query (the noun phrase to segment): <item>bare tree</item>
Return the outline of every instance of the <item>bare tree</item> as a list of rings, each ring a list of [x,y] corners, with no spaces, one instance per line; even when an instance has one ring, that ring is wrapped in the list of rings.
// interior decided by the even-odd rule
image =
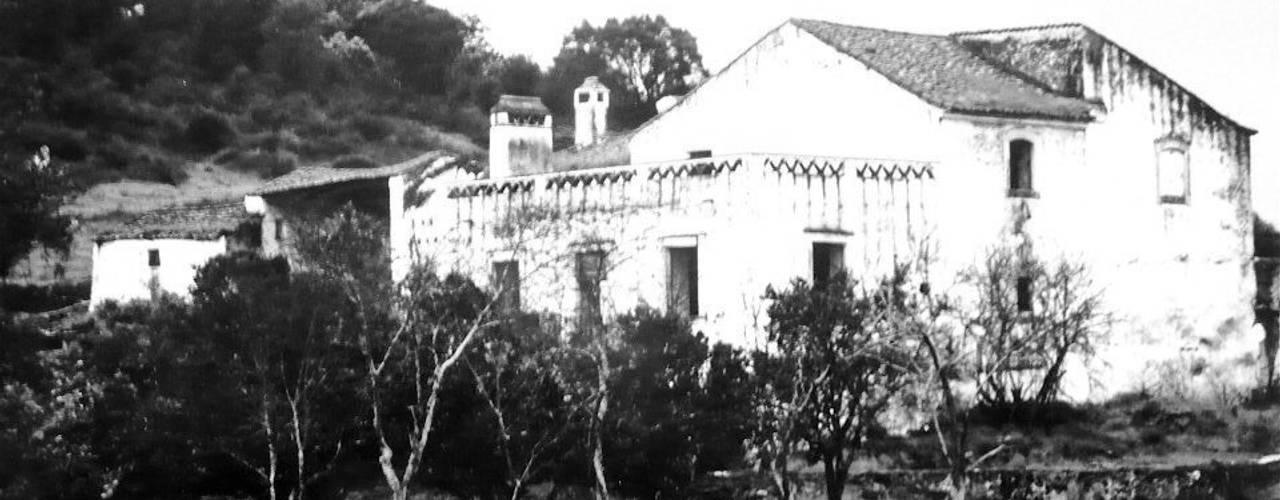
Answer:
[[[346,329],[364,361],[364,389],[372,428],[379,449],[378,466],[395,500],[408,499],[410,485],[420,469],[432,431],[446,375],[457,366],[468,349],[495,323],[492,299],[468,280],[455,274],[441,279],[429,264],[416,264],[401,283],[392,283],[386,241],[386,223],[346,205],[331,216],[300,225],[294,235],[294,246],[303,266],[329,278],[352,307],[354,323]],[[408,408],[389,407],[395,389],[408,387]]]
[[[917,341],[920,355],[916,357],[918,382],[945,460],[948,464],[952,498],[963,499],[967,494],[969,473],[1005,449],[1003,443],[975,457],[970,452],[971,411],[977,403],[1035,416],[1059,396],[1067,358],[1073,354],[1091,356],[1094,344],[1105,332],[1111,319],[1102,311],[1100,294],[1093,289],[1084,265],[1064,260],[1048,265],[1030,255],[1026,247],[1019,249],[997,248],[989,251],[981,264],[961,273],[955,290],[950,293],[933,292],[926,282],[915,290],[902,286],[901,314],[894,316],[899,328]],[[959,387],[970,380],[978,391],[973,399],[967,398]]]
[[[1109,328],[1110,318],[1103,310],[1100,292],[1094,287],[1084,264],[1064,260],[1047,264],[1024,249],[996,248],[990,251],[982,264],[961,274],[960,284],[970,287],[977,300],[961,310],[966,334],[977,342],[973,367],[980,401],[989,406],[1015,409],[1028,404],[1037,407],[1050,403],[1059,396],[1067,358],[1072,355],[1092,356],[1095,344]]]

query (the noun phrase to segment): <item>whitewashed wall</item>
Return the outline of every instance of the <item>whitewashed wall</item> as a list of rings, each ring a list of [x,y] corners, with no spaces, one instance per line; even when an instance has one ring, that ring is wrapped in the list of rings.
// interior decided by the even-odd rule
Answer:
[[[941,112],[858,62],[788,23],[770,34],[661,117],[635,133],[630,144],[631,160],[638,163],[688,158],[688,151],[709,150],[716,155],[743,153],[777,153],[850,157],[928,160],[937,159],[936,128]]]
[[[784,287],[795,277],[811,277],[811,247],[814,241],[845,243],[845,266],[878,274],[892,267],[894,249],[904,255],[915,253],[908,248],[927,230],[924,190],[929,178],[927,164],[873,165],[850,159],[761,155],[735,155],[694,161],[669,162],[577,172],[458,183],[426,181],[408,190],[428,194],[405,205],[403,227],[392,226],[392,234],[405,237],[394,249],[399,261],[433,261],[440,272],[458,271],[488,285],[493,261],[518,259],[522,276],[521,299],[526,310],[555,312],[570,317],[575,313],[578,297],[574,255],[580,251],[598,249],[608,252],[608,273],[603,289],[606,316],[643,306],[666,308],[666,247],[696,242],[698,250],[700,313],[694,325],[713,339],[750,347],[759,345],[766,303],[761,299],[767,286]]]
[[[764,321],[763,288],[810,275],[810,246],[814,240],[846,243],[846,266],[868,279],[881,274],[925,244],[937,246],[930,280],[943,291],[955,272],[977,263],[990,248],[1019,240],[1010,230],[1015,213],[1031,216],[1024,228],[1036,252],[1047,259],[1062,256],[1086,263],[1117,322],[1087,374],[1076,360],[1068,384],[1072,397],[1095,399],[1159,382],[1169,368],[1200,363],[1219,368],[1189,375],[1207,387],[1232,376],[1237,387],[1247,383],[1259,340],[1248,337],[1253,289],[1247,134],[1191,110],[1193,98],[1112,47],[1086,72],[1088,97],[1099,100],[1099,118],[1092,123],[968,116],[942,112],[795,27],[784,25],[661,117],[639,130],[630,141],[632,166],[484,181],[466,177],[391,180],[392,234],[398,268],[430,258],[444,271],[457,270],[487,284],[492,261],[517,259],[525,282],[521,294],[526,309],[572,314],[576,304],[573,254],[585,248],[604,248],[612,253],[604,289],[607,314],[643,305],[665,307],[665,241],[697,241],[702,316],[696,324],[714,338],[746,346],[756,345]],[[1161,204],[1157,195],[1155,140],[1173,131],[1190,137],[1190,196],[1187,205]],[[1035,198],[1008,197],[1008,143],[1016,138],[1032,141]],[[838,176],[818,169],[775,168],[780,160],[799,156],[845,166]],[[899,177],[873,173],[891,165],[910,168],[928,164],[929,175]],[[742,160],[742,167],[692,175],[689,166],[706,162],[723,165]],[[686,161],[689,151],[711,150],[712,160]],[[897,158],[872,162],[852,158]]]
[[[134,300],[147,300],[152,298],[152,282],[159,290],[182,297],[189,297],[197,269],[212,258],[227,251],[227,242],[225,236],[214,240],[163,239],[148,240],[142,239],[126,239],[107,241],[95,244],[93,252],[93,267],[90,308],[95,309],[106,301],[128,302]],[[154,268],[149,265],[148,252],[152,248],[160,251],[160,266]]]

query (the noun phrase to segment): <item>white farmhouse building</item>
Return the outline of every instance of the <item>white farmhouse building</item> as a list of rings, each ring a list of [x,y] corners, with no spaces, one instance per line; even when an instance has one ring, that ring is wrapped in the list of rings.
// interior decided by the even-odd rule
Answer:
[[[128,222],[122,229],[101,234],[97,237],[93,251],[90,309],[95,310],[106,301],[127,302],[135,300],[151,300],[162,294],[171,294],[185,298],[189,297],[197,270],[210,259],[233,250],[254,248],[258,230],[252,217],[247,214],[241,203],[227,203],[163,209],[145,213]]]
[[[938,35],[904,33],[811,20],[790,20],[771,31],[714,76],[634,132],[608,138],[602,131],[608,91],[591,78],[576,93],[576,147],[553,155],[502,153],[550,149],[549,118],[539,103],[507,96],[493,111],[495,132],[487,169],[440,154],[360,174],[304,169],[273,181],[259,192],[265,198],[264,249],[272,250],[285,235],[274,207],[361,192],[377,194],[369,203],[390,221],[393,263],[400,274],[414,261],[432,260],[441,271],[460,270],[484,284],[502,276],[524,309],[573,316],[598,293],[606,315],[646,305],[685,314],[709,337],[747,346],[757,345],[765,321],[763,291],[798,277],[819,281],[838,267],[870,280],[927,251],[931,254],[930,281],[941,284],[998,245],[1021,245],[1045,256],[1065,256],[1087,263],[1119,323],[1100,355],[1103,386],[1079,395],[1095,397],[1131,388],[1161,365],[1193,358],[1243,373],[1259,369],[1257,339],[1249,337],[1254,292],[1249,147],[1252,130],[1233,121],[1141,59],[1087,27],[1074,24]]]

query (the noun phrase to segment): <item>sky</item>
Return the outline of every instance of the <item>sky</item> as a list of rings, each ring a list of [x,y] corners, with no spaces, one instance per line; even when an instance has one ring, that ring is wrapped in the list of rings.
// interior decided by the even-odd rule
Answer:
[[[486,37],[499,53],[528,55],[545,67],[550,65],[565,35],[584,20],[598,25],[611,17],[621,18],[634,15],[663,15],[671,25],[684,28],[696,36],[705,66],[713,74],[766,33],[790,17],[812,18],[856,25],[923,33],[936,33],[1081,21],[1131,51],[1207,101],[1214,108],[1259,133],[1253,137],[1254,206],[1265,218],[1280,222],[1280,0],[1064,0],[1052,2],[1024,0],[845,0],[841,1],[795,0],[755,2],[712,0],[437,0],[428,2],[459,14],[476,14],[487,29]]]

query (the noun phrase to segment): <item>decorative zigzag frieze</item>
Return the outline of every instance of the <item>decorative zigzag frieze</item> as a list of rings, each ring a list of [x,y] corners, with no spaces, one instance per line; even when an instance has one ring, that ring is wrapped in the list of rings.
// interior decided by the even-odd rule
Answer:
[[[636,171],[626,171],[592,172],[566,174],[554,177],[546,180],[546,188],[552,188],[575,187],[579,186],[602,185],[608,183],[616,183],[620,181],[629,181],[636,175]]]
[[[932,164],[903,164],[865,163],[855,169],[856,176],[861,179],[890,180],[921,179],[925,178],[934,179]]]
[[[695,176],[708,176],[719,175],[726,171],[731,173],[742,167],[744,163],[742,158],[736,158],[731,160],[686,162],[677,164],[654,167],[649,171],[648,178],[650,180],[684,176],[688,177]]]
[[[531,192],[535,183],[531,180],[523,180],[521,181],[511,181],[496,183],[490,183],[467,186],[452,187],[447,197],[451,198],[471,197],[479,195],[504,194],[508,193]]]
[[[842,175],[845,165],[844,161],[833,161],[829,159],[777,158],[765,158],[764,163],[776,173],[789,173],[793,175],[799,175],[825,177],[836,177]]]

